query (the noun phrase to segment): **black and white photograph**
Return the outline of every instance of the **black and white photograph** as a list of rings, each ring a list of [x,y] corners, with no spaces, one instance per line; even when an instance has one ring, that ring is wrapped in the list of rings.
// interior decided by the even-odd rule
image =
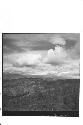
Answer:
[[[18,115],[25,116],[49,116],[70,117],[79,117],[79,109],[80,87],[80,33],[2,33],[2,65],[3,63],[2,70],[2,115],[5,116],[20,116]]]

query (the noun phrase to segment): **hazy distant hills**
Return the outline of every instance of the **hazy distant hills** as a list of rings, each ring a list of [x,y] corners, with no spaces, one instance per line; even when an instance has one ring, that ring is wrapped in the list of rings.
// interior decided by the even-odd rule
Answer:
[[[19,74],[7,73],[3,73],[3,79],[13,79],[24,78],[24,75]]]
[[[45,79],[50,78],[48,79],[52,78],[61,78],[56,76],[57,77],[55,77],[52,75],[29,75],[19,74],[15,73],[17,74],[13,73],[10,73],[6,72],[8,73],[3,73],[3,79],[13,79],[26,78],[43,78],[43,79],[47,78]]]
[[[28,75],[30,74],[26,75],[21,73],[14,73],[4,72],[3,75],[3,79],[13,79],[26,78],[39,78],[51,80],[64,79],[80,79],[77,77],[78,78],[66,77],[64,75],[62,76],[57,76],[53,74],[50,74],[50,73],[47,75]]]

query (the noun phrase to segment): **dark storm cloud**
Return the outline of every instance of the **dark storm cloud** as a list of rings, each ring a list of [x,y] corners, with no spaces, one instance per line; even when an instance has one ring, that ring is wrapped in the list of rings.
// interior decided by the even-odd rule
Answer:
[[[70,33],[65,33],[67,34],[63,33],[58,33],[60,34],[56,33],[58,34],[4,34],[3,37],[3,46],[5,46],[4,49],[5,54],[8,50],[8,52],[16,51],[20,51],[24,50],[23,51],[28,49],[33,50],[48,50],[52,48],[52,49],[54,48],[54,44],[52,42],[52,38],[57,36],[61,37],[65,39],[66,43],[65,47],[68,49],[72,47],[75,47],[73,46],[77,43],[75,42],[79,42],[79,38],[80,36],[77,32],[76,34],[72,33],[74,34]]]
[[[3,36],[3,53],[8,54],[8,53],[17,52],[21,52],[22,50],[23,49],[19,47],[15,44],[16,40],[15,39],[5,38]]]
[[[66,49],[70,49],[70,48],[74,47],[77,42],[76,40],[66,39],[66,46],[65,44]]]
[[[79,55],[78,53],[80,48],[78,48],[80,47],[75,44],[80,43],[80,34],[78,33],[56,33],[51,34],[47,33],[49,34],[3,34],[3,52],[4,54],[8,54],[16,52],[18,53],[18,52],[22,53],[21,52],[29,51],[33,51],[46,50],[46,51],[50,49],[55,49],[55,45],[58,43],[56,43],[57,41],[55,40],[57,36],[64,39],[65,41],[65,45],[64,45],[66,50],[71,50],[71,49],[73,50],[74,48],[75,51],[71,51]],[[58,41],[59,43],[60,45],[60,41]],[[77,48],[77,52],[76,52],[75,48],[76,50]]]
[[[32,50],[47,50],[55,47],[54,46],[52,43],[51,43],[47,41],[42,41],[44,40],[40,41],[35,41],[32,43],[30,43],[29,48]]]
[[[78,34],[72,37],[65,38],[66,42],[66,49],[69,49],[75,47],[77,43],[80,43],[80,34]],[[78,47],[79,49],[79,46]]]
[[[50,41],[49,43],[49,39],[50,33],[49,35],[47,34],[4,34],[3,37],[3,53],[7,53],[5,54],[15,52],[20,52],[30,50],[47,50],[55,47],[54,46]]]

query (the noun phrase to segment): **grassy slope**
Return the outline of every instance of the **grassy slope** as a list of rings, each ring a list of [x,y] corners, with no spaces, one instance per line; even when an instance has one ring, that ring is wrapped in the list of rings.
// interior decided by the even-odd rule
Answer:
[[[16,78],[9,79],[11,78],[7,77],[3,79],[3,110],[6,111],[78,111],[79,109],[79,90],[80,80],[78,79],[59,79],[55,80],[49,79],[49,80],[41,78],[22,78],[14,79]]]

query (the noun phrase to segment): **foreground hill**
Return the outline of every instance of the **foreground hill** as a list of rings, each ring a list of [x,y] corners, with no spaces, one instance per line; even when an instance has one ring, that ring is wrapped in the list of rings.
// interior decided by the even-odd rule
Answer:
[[[80,80],[78,79],[55,79],[45,78],[47,79],[40,77],[30,77],[32,76],[27,77],[19,75],[19,77],[14,75],[4,75],[3,80],[3,111],[79,111],[79,92]]]

